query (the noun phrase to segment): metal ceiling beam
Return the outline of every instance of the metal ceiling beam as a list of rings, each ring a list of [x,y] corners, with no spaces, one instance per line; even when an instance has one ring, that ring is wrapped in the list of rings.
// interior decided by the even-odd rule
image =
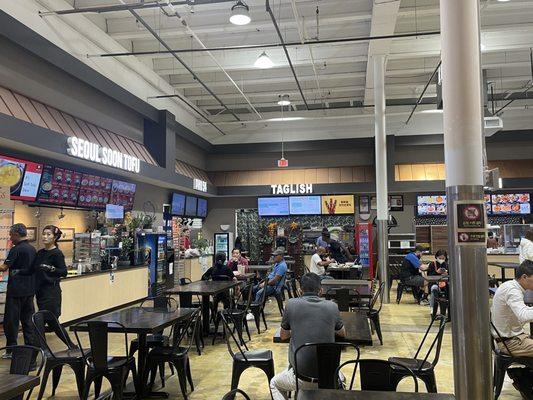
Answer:
[[[160,3],[157,1],[142,1],[137,3],[106,6],[67,9],[61,10],[42,12],[38,13],[42,16],[55,15],[64,15],[86,13],[104,13],[122,11],[126,11],[142,9],[149,9],[159,7]],[[181,5],[203,5],[219,3],[233,2],[233,0],[183,0],[181,1],[171,1],[171,4],[176,6]]]
[[[423,97],[432,81],[437,74],[439,69],[440,68],[442,64],[442,60],[440,60],[438,64],[425,86],[417,101],[408,118],[405,123],[406,126],[410,121],[416,110],[418,106],[421,102],[423,98]]]
[[[259,44],[231,46],[204,48],[194,48],[148,51],[130,52],[99,54],[90,54],[86,57],[115,57],[137,55],[147,55],[166,54],[177,53],[206,52],[235,50],[256,49],[286,47],[294,47],[309,46],[327,44],[336,44],[345,43],[345,44],[361,42],[367,42],[375,40],[392,39],[397,39],[414,37],[435,36],[440,34],[440,31],[429,31],[427,32],[411,33],[377,36],[371,36],[347,38],[331,39],[316,41],[295,42],[281,43]]]
[[[304,95],[293,65],[282,35],[281,33],[273,12],[270,6],[270,1],[266,0],[266,11],[270,16],[277,33],[280,40],[286,56],[288,62],[301,96],[305,104],[307,109],[309,110],[309,106],[306,99]]]

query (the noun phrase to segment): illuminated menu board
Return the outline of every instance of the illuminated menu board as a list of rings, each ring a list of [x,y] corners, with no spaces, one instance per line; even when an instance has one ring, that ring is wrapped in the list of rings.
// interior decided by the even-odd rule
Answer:
[[[112,181],[111,198],[110,203],[116,205],[123,206],[125,210],[129,210],[133,209],[134,200],[136,189],[136,184],[115,180]]]
[[[103,209],[110,202],[110,198],[112,183],[112,179],[105,178],[88,174],[83,174],[81,180],[77,206],[98,209]]]
[[[10,196],[12,200],[35,201],[38,193],[43,168],[42,164],[27,161],[0,155],[0,186],[6,186],[10,187]]]
[[[355,210],[355,204],[353,195],[330,195],[326,196],[321,196],[321,206],[322,214],[336,215],[341,214],[354,214]]]
[[[82,174],[74,171],[56,167],[49,165],[44,165],[38,199],[39,202],[53,204],[71,206],[76,206],[78,198],[79,189],[81,182]]]

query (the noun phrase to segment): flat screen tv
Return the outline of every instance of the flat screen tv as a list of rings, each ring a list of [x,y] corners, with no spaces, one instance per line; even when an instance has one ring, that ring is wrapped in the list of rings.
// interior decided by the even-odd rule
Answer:
[[[124,217],[124,207],[119,205],[109,204],[107,204],[106,207],[105,215],[107,219],[123,219]]]
[[[106,204],[110,203],[111,190],[112,184],[112,179],[111,179],[89,174],[83,174],[81,180],[77,206],[95,209],[105,209]]]
[[[117,180],[113,180],[111,188],[110,201],[111,204],[123,206],[125,210],[132,210],[133,208],[136,189],[136,184]]]
[[[447,216],[447,211],[446,196],[438,194],[436,195],[417,195],[417,216]]]
[[[35,201],[38,193],[43,168],[42,164],[32,162],[6,156],[0,155],[0,186],[5,186],[10,187],[10,200]]]
[[[207,209],[208,211],[207,204],[207,199],[199,198],[198,197],[197,210],[197,217],[201,218],[205,218],[207,215]]]
[[[197,202],[198,198],[193,196],[186,196],[185,211],[185,216],[190,217],[196,217],[197,209]]]
[[[49,165],[44,165],[42,177],[39,192],[37,199],[40,203],[44,203],[57,205],[76,206],[78,200],[79,188],[80,187],[82,174],[78,172]]]
[[[531,213],[530,197],[530,193],[513,193],[509,194],[492,194],[492,211],[493,215],[522,215]]]
[[[258,208],[259,216],[289,216],[289,197],[264,197],[262,198],[258,198]]]
[[[294,196],[289,198],[289,205],[290,215],[321,215],[321,196]]]
[[[185,195],[180,194],[176,193],[173,193],[171,204],[171,214],[174,215],[179,216],[183,216],[185,212]]]

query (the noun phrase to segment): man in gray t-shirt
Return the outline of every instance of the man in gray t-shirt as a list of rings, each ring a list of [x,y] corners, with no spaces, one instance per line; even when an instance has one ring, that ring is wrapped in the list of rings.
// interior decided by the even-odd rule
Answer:
[[[294,365],[294,352],[302,345],[306,343],[331,343],[335,341],[335,336],[345,337],[345,331],[337,305],[331,301],[325,300],[319,297],[321,286],[319,276],[313,273],[306,273],[301,279],[302,297],[289,299],[283,317],[281,325],[281,340],[290,338],[289,357],[289,367],[271,380],[270,385],[273,400],[284,400],[288,398],[287,393],[296,390],[296,380],[292,366]],[[310,377],[317,377],[317,360],[314,359],[315,353],[313,348],[299,350],[298,355],[298,370],[300,374]],[[300,388],[313,387],[317,385],[300,379],[298,383]]]

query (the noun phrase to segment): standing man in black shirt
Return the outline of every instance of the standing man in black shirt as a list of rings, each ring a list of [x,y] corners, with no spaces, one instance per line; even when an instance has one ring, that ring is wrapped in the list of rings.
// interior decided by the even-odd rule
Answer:
[[[10,229],[10,239],[14,246],[11,249],[3,265],[0,266],[0,271],[4,271],[9,270],[4,319],[4,330],[7,342],[7,346],[17,345],[17,340],[19,324],[23,326],[24,344],[35,345],[34,334],[34,329],[31,318],[35,311],[34,309],[33,298],[35,293],[34,280],[34,271],[33,267],[36,251],[27,241],[27,230],[25,225],[19,223],[13,225]],[[2,358],[10,358],[11,354],[7,353]]]

